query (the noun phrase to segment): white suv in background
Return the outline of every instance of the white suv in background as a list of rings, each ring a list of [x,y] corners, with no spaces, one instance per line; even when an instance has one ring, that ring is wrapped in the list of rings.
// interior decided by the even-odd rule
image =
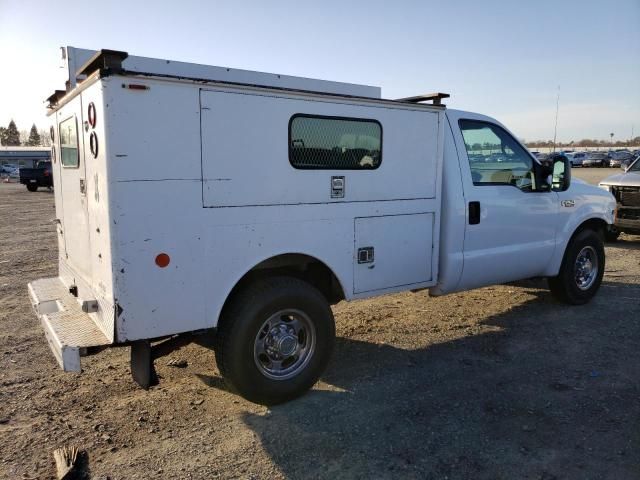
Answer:
[[[575,153],[566,154],[570,161],[572,166],[574,167],[578,166],[582,166],[583,161],[585,160],[587,156],[587,152],[573,152]]]

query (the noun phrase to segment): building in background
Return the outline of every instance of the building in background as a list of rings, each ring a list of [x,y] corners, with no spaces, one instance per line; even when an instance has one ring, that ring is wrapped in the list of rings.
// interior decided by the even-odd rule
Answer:
[[[32,147],[10,146],[0,146],[0,165],[11,164],[19,167],[26,167],[31,168],[35,167],[38,161],[47,160],[51,159],[51,147]]]

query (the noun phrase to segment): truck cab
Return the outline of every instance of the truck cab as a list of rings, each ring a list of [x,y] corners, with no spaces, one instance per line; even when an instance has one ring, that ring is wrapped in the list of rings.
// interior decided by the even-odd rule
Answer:
[[[49,115],[53,123],[55,192],[60,276],[37,280],[28,285],[32,303],[59,364],[66,370],[80,372],[80,356],[110,346],[130,346],[133,379],[147,389],[156,379],[152,360],[199,334],[213,337],[218,369],[238,392],[255,403],[276,404],[301,395],[316,382],[328,362],[335,335],[332,303],[427,288],[434,296],[533,277],[547,277],[552,294],[568,304],[585,304],[597,293],[604,271],[603,235],[613,220],[615,202],[609,193],[571,178],[570,161],[562,155],[542,165],[500,122],[483,115],[449,109],[441,103],[447,94],[431,94],[395,100],[383,99],[379,88],[130,56],[125,52],[66,49],[70,87],[49,97]]]
[[[587,221],[601,237],[613,215],[613,206],[595,187],[571,178],[571,164],[565,157],[557,157],[552,164],[543,165],[499,122],[484,115],[448,109],[446,115],[450,129],[445,138],[445,159],[443,208],[446,212],[441,247],[449,258],[440,263],[446,274],[432,291],[436,293],[446,293],[532,277],[552,277],[558,270],[571,236]],[[448,220],[455,218],[453,205],[458,205],[458,212],[464,212],[464,218],[459,218],[456,225]]]

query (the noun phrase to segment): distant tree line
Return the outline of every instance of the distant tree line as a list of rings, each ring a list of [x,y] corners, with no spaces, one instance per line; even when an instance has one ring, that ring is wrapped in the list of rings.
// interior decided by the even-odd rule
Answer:
[[[7,127],[0,127],[0,145],[5,146],[50,146],[50,142],[49,137],[44,130],[38,130],[35,124],[33,124],[29,132],[25,130],[19,131],[14,120],[11,120]]]
[[[623,140],[618,140],[614,142],[606,140],[584,139],[578,141],[564,142],[556,142],[555,146],[556,148],[563,147],[567,148],[586,147],[612,147],[616,148],[637,146],[640,145],[640,136],[625,141]],[[529,148],[551,148],[554,146],[553,141],[549,140],[545,141],[541,140],[526,142],[523,143]]]

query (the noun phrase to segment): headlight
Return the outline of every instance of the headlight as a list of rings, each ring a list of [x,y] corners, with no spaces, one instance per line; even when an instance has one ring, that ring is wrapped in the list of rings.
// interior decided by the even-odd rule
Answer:
[[[603,189],[611,193],[612,191],[612,187],[610,185],[602,184],[598,184],[599,188]]]

